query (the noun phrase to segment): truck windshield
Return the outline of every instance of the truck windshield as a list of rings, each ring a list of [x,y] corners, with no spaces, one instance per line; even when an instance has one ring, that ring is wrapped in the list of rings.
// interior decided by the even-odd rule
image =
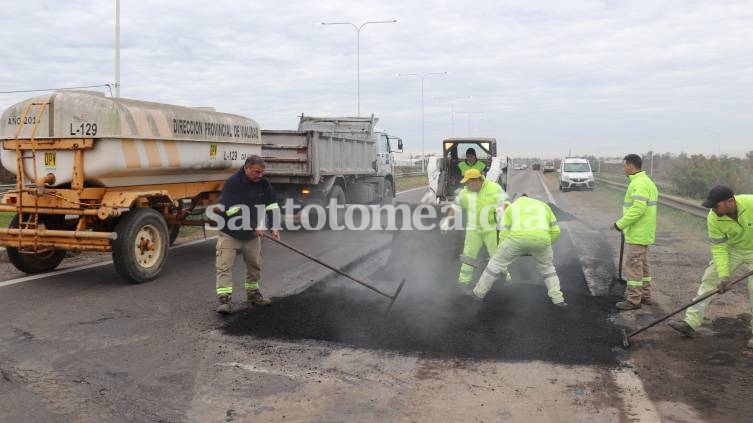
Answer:
[[[588,163],[565,163],[564,166],[564,172],[588,172],[590,171],[590,167]]]

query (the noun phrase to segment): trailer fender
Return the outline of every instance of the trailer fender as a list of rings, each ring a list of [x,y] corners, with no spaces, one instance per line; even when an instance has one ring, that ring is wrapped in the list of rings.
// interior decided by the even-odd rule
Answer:
[[[100,208],[98,211],[98,217],[103,220],[112,217],[116,217],[120,215],[122,210],[134,208],[143,208],[147,207],[158,208],[161,206],[169,206],[175,204],[168,192],[164,190],[142,191],[111,191],[104,194]]]

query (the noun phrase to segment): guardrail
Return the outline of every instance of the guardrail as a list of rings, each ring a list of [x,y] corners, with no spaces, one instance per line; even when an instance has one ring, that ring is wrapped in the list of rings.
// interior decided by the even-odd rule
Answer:
[[[705,219],[708,215],[709,210],[701,205],[689,200],[679,197],[667,194],[660,193],[659,198],[659,203],[666,206],[700,217]],[[600,182],[611,186],[624,189],[627,188],[627,184],[612,181],[601,177],[595,178]]]
[[[0,184],[0,193],[2,193],[16,188],[16,184]]]
[[[402,172],[396,172],[395,175],[397,177],[413,176],[417,176],[426,175],[426,173],[420,170],[416,171]]]

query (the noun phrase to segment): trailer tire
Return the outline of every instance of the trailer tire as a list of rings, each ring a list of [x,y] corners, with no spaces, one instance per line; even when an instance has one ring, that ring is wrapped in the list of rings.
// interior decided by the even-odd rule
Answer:
[[[142,283],[156,278],[160,273],[168,255],[169,235],[167,225],[161,214],[150,208],[140,208],[126,213],[120,220],[115,228],[117,239],[112,242],[112,254],[115,267],[118,272],[131,283]]]
[[[55,249],[45,253],[31,254],[21,253],[17,248],[11,247],[6,247],[6,253],[10,262],[20,271],[30,274],[46,272],[54,270],[62,261],[66,254],[65,250]],[[40,221],[51,229],[63,229],[64,223],[64,218],[62,215],[58,216],[51,216],[40,216]],[[18,215],[15,215],[9,223],[9,228],[18,228]]]
[[[168,225],[169,242],[169,246],[172,246],[178,237],[181,226],[180,224],[176,224],[172,225]]]

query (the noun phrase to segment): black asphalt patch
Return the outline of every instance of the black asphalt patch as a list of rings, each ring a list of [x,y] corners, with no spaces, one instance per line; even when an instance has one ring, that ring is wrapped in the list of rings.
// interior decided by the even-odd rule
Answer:
[[[309,339],[336,342],[354,347],[418,354],[423,357],[489,359],[507,361],[526,361],[537,360],[566,364],[593,364],[616,365],[621,351],[621,335],[619,329],[607,320],[613,308],[615,298],[593,297],[587,293],[583,273],[566,236],[561,237],[555,250],[556,263],[568,307],[561,309],[551,304],[542,280],[530,257],[522,257],[511,267],[512,281],[508,285],[499,280],[482,304],[467,298],[457,289],[458,255],[462,245],[462,234],[440,235],[436,232],[403,231],[394,238],[392,256],[383,270],[372,276],[381,278],[374,283],[384,291],[393,292],[402,277],[409,279],[389,315],[383,316],[388,300],[343,278],[314,285],[300,294],[278,299],[269,307],[239,308],[227,321],[223,331],[231,335],[247,335],[288,340]]]

